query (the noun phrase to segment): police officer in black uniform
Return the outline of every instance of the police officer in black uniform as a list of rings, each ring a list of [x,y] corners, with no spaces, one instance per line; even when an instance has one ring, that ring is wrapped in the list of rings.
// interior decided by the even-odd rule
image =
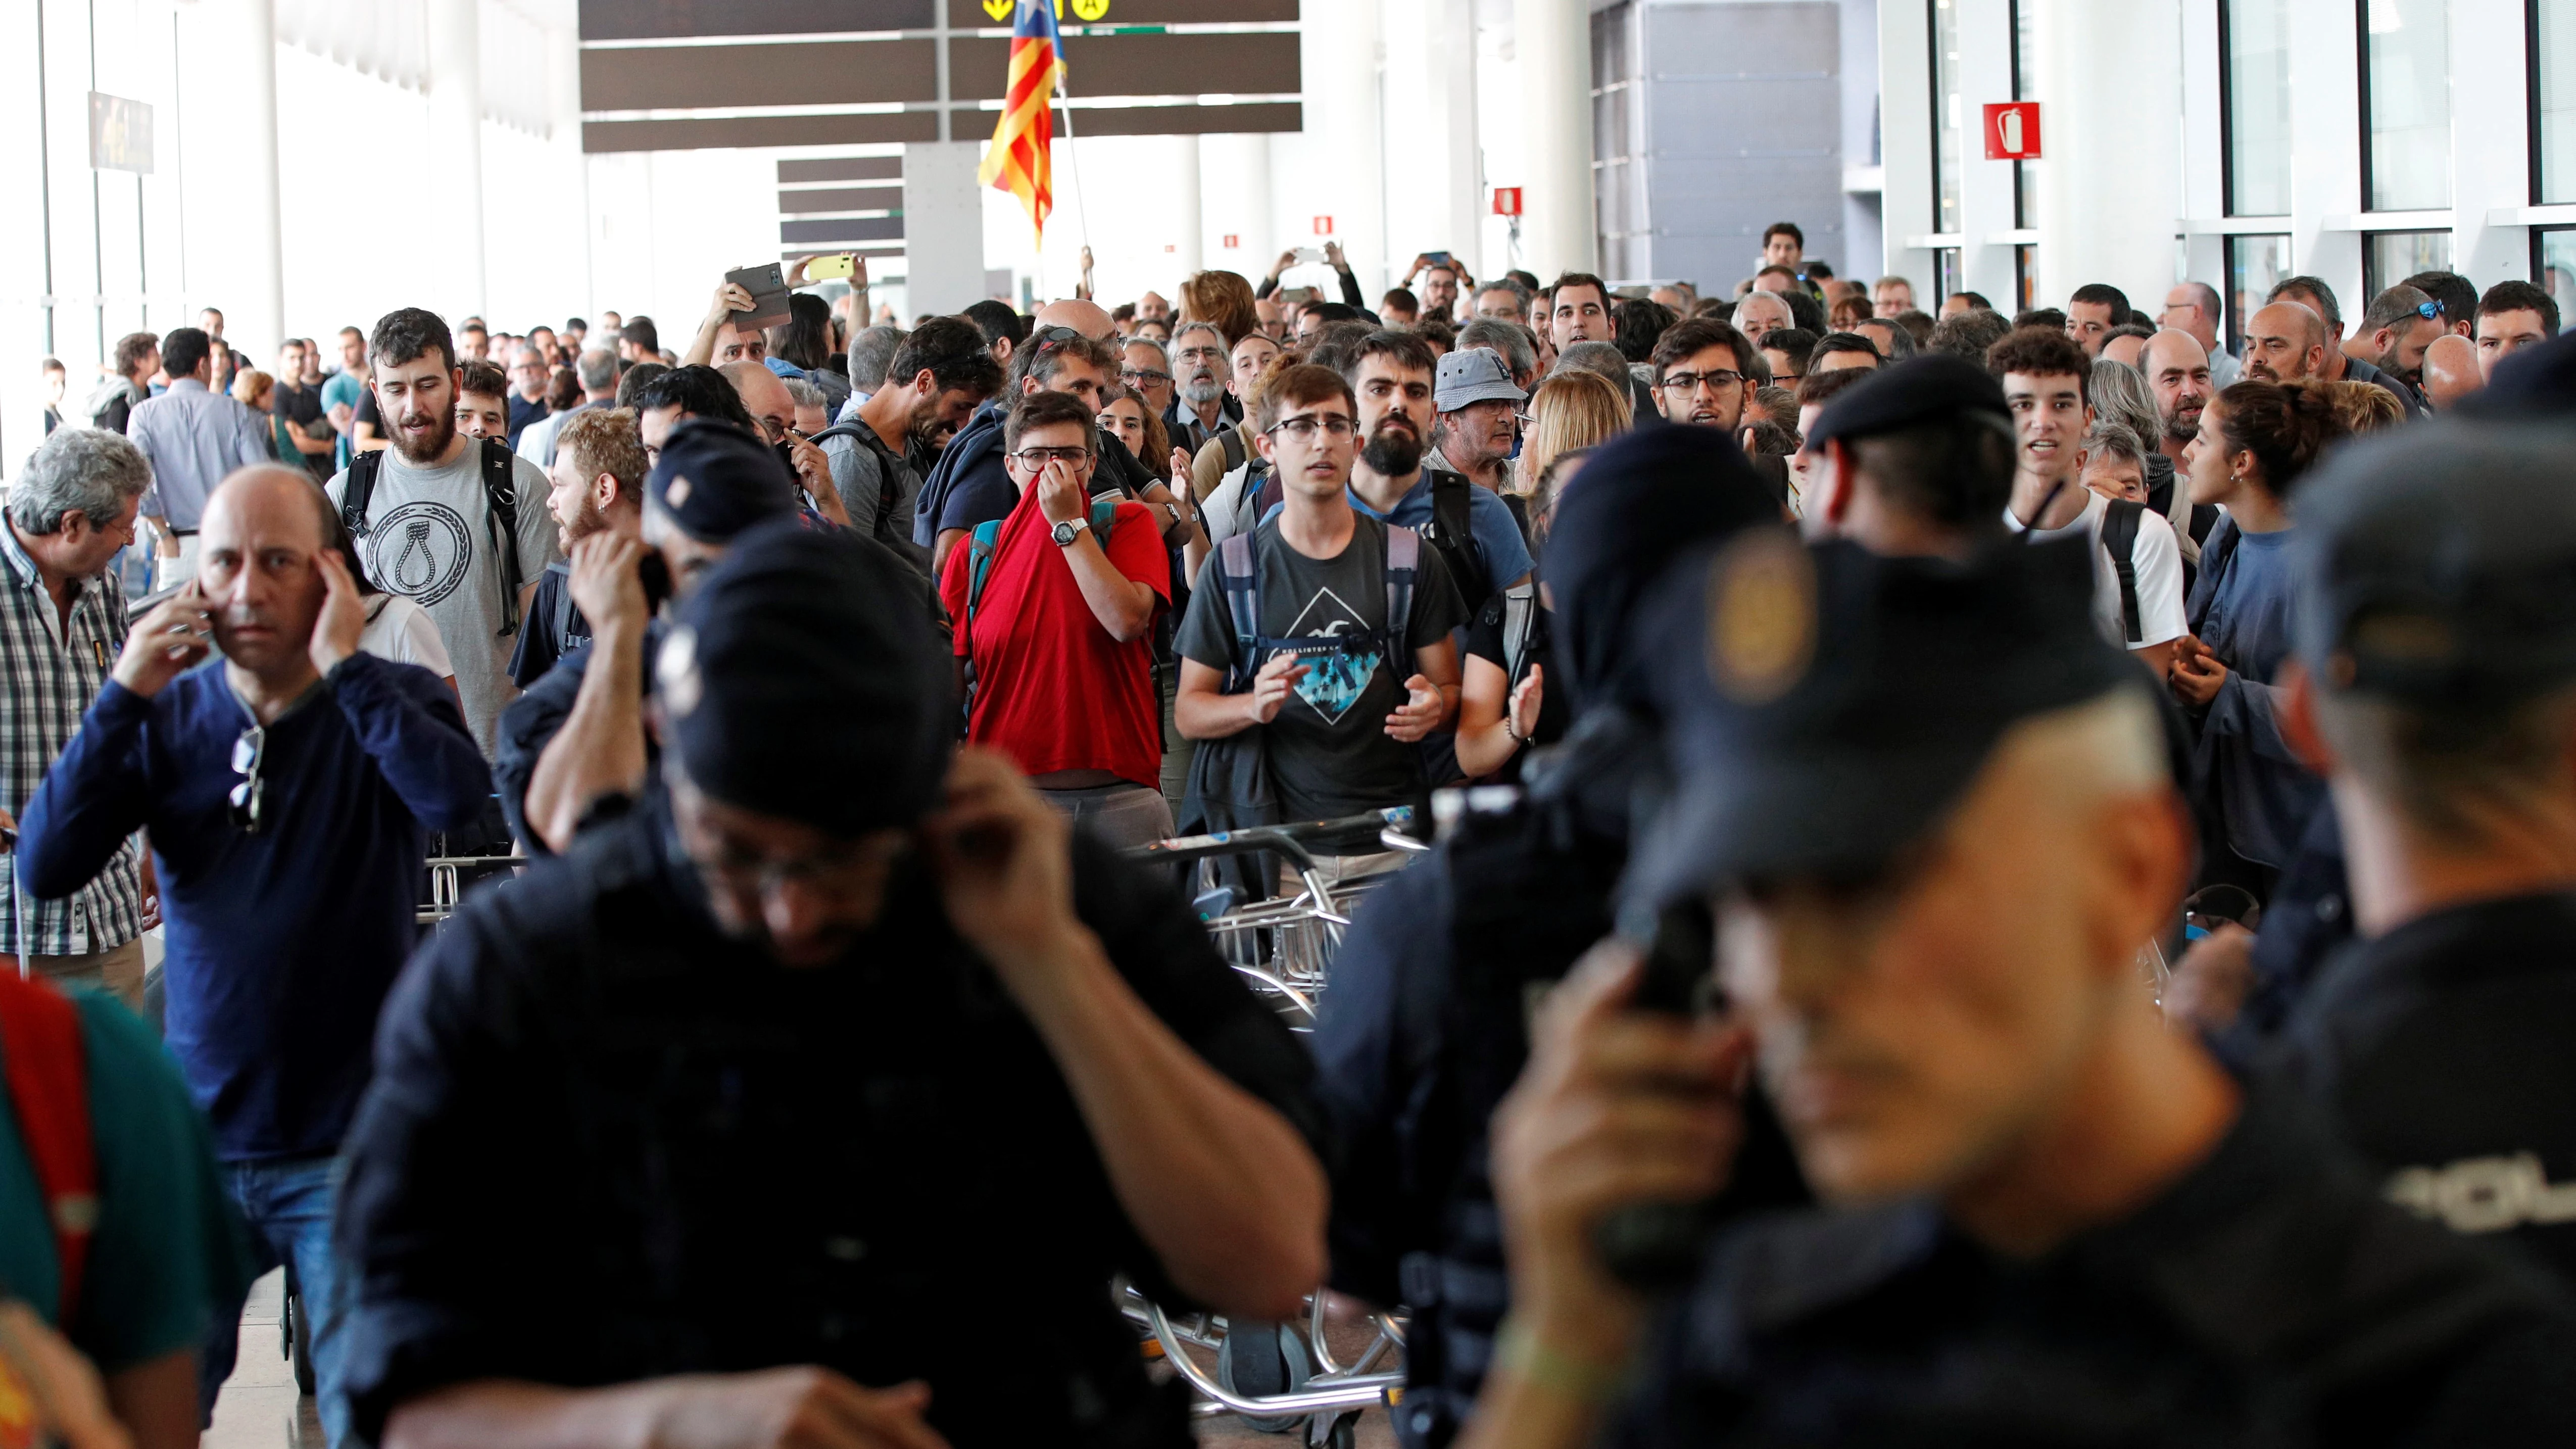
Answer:
[[[1409,1308],[1406,1392],[1392,1413],[1399,1440],[1412,1447],[1446,1445],[1475,1396],[1507,1298],[1500,1236],[1486,1174],[1484,1123],[1523,1064],[1528,994],[1553,982],[1611,927],[1611,893],[1627,857],[1631,809],[1660,766],[1660,746],[1645,705],[1635,607],[1649,585],[1682,551],[1749,527],[1778,526],[1780,511],[1731,440],[1708,430],[1676,428],[1629,434],[1599,449],[1564,496],[1550,540],[1546,582],[1560,609],[1550,683],[1571,686],[1577,722],[1526,787],[1475,790],[1436,851],[1381,887],[1359,914],[1339,953],[1314,1038],[1319,1091],[1342,1144],[1330,1224],[1335,1287],[1382,1306]]]
[[[1643,900],[1709,899],[1728,1014],[1686,1018],[1625,1010],[1640,981],[1636,951],[1608,944],[1572,972],[1536,1024],[1530,1066],[1493,1123],[1495,1176],[1513,1268],[1514,1310],[1463,1445],[1563,1449],[1597,1434],[1623,1445],[2422,1445],[2576,1442],[2576,1404],[2566,1392],[2576,1321],[2552,1285],[2390,1206],[2284,1095],[2250,1094],[2150,1009],[2136,954],[2174,912],[2191,867],[2193,833],[2163,757],[2152,688],[2091,626],[2086,551],[2056,544],[1993,551],[1968,566],[1744,537],[1670,592],[1667,701],[1682,778],[1675,809],[1641,844],[1626,888]],[[1724,1179],[1739,1132],[1732,1101],[1749,1059],[1780,1110],[1808,1180],[1829,1205],[1741,1225],[1714,1242],[1690,1291],[1657,1324],[1602,1271],[1593,1236],[1610,1209],[1641,1199],[1697,1197]]]
[[[592,641],[571,650],[502,712],[495,770],[496,789],[513,834],[531,855],[550,854],[565,835],[560,816],[618,812],[649,785],[653,747],[643,725],[642,702],[650,687],[647,666],[662,638],[659,609],[675,592],[684,594],[739,535],[761,524],[797,513],[793,476],[764,440],[718,419],[695,419],[673,428],[646,479],[642,539],[605,539],[576,564],[567,585],[595,634]],[[555,749],[568,725],[574,733]],[[577,811],[558,808],[577,798]]]
[[[2304,672],[2288,686],[2286,718],[2331,782],[2339,824],[2355,859],[2351,907],[2363,939],[2329,962],[2290,1021],[2287,1064],[2380,1175],[2389,1197],[2465,1234],[2507,1234],[2576,1282],[2576,931],[2576,473],[2563,428],[2509,424],[2415,430],[2344,455],[2321,481],[2295,541],[2302,585],[2297,641]]]
[[[1305,1053],[1228,969],[1172,889],[1069,829],[997,754],[951,750],[949,664],[917,607],[917,575],[875,543],[780,522],[743,536],[683,606],[654,663],[666,792],[465,907],[415,959],[386,1014],[373,1088],[351,1133],[338,1239],[363,1283],[348,1331],[356,1414],[367,1438],[391,1444],[786,1444],[915,1449],[1008,1442],[1187,1449],[1185,1391],[1152,1382],[1109,1288],[1120,1272],[1160,1300],[1271,1319],[1292,1313],[1323,1272],[1324,1185]],[[794,764],[810,750],[837,763],[826,777]]]

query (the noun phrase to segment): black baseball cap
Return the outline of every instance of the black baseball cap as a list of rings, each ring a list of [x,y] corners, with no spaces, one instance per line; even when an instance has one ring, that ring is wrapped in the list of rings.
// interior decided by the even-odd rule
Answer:
[[[2302,491],[2292,559],[2301,588],[2295,627],[2299,658],[2326,687],[2382,697],[2417,709],[2485,711],[2513,705],[2576,677],[2576,428],[2541,422],[2444,423],[2415,426],[2343,449]]]
[[[887,548],[842,530],[810,530],[793,518],[761,525],[741,535],[685,602],[655,662],[655,686],[671,744],[693,784],[724,803],[808,824],[843,840],[915,822],[938,801],[956,721],[952,667],[931,631],[916,574]]]
[[[647,496],[688,536],[703,543],[722,543],[760,523],[796,513],[793,478],[775,449],[761,439],[721,419],[688,419],[673,427],[646,479]]]
[[[1999,427],[2009,430],[2012,415],[1999,383],[1986,369],[1965,358],[1944,352],[1918,356],[1879,370],[1833,399],[1823,410],[1805,440],[1811,449],[1820,450],[1827,441],[1838,438],[1846,441],[1882,434],[1946,418],[1990,416]]]
[[[1736,537],[1695,563],[1677,568],[1649,612],[1674,788],[1672,802],[1647,829],[1622,891],[1624,905],[1652,910],[1729,880],[1755,876],[1869,877],[1928,830],[1962,796],[2006,730],[2022,720],[2131,687],[2147,694],[2150,677],[2103,640],[2091,616],[2091,545],[2082,540],[1988,548],[1970,562],[1876,556],[1846,541],[1801,545],[1782,529]]]

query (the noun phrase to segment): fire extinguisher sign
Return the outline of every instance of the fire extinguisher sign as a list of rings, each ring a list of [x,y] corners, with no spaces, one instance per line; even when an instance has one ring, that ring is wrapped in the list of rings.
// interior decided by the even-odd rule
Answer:
[[[2041,158],[2040,106],[2035,102],[1984,104],[1983,113],[1986,158],[1998,160],[2028,160]]]

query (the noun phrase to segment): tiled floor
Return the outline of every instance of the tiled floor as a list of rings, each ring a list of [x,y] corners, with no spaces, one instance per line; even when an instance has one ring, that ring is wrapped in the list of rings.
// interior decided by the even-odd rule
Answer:
[[[200,1442],[203,1449],[316,1449],[325,1442],[314,1404],[299,1395],[290,1365],[281,1354],[278,1324],[283,1300],[283,1271],[263,1277],[253,1288],[241,1325],[241,1343],[235,1371],[218,1398],[213,1425]]]
[[[283,1273],[273,1273],[256,1283],[245,1310],[237,1369],[219,1396],[213,1426],[201,1440],[201,1449],[318,1449],[325,1443],[313,1402],[298,1395],[289,1363],[280,1355],[278,1324],[282,1301]],[[1199,1421],[1197,1433],[1202,1444],[1230,1449],[1300,1449],[1301,1434],[1274,1436],[1254,1433],[1229,1416]],[[1371,1409],[1358,1421],[1356,1449],[1394,1449],[1394,1437],[1384,1409]],[[1365,1333],[1337,1328],[1333,1342],[1347,1358],[1365,1345]]]

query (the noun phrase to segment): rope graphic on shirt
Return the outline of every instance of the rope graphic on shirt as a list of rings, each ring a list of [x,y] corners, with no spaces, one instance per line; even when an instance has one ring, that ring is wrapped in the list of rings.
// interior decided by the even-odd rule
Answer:
[[[2438,1168],[2408,1167],[2393,1174],[2383,1191],[2388,1199],[2421,1215],[2441,1221],[2456,1233],[2498,1232],[2526,1224],[2548,1224],[2576,1221],[2576,1184],[2551,1184],[2539,1155],[2525,1151],[2514,1155],[2463,1159]]]
[[[435,561],[429,557],[427,542],[432,526],[426,518],[409,521],[404,530],[407,545],[395,561],[391,572],[397,589],[409,593],[425,589],[435,572]],[[411,575],[410,566],[416,557],[419,561],[420,574],[416,581]]]

